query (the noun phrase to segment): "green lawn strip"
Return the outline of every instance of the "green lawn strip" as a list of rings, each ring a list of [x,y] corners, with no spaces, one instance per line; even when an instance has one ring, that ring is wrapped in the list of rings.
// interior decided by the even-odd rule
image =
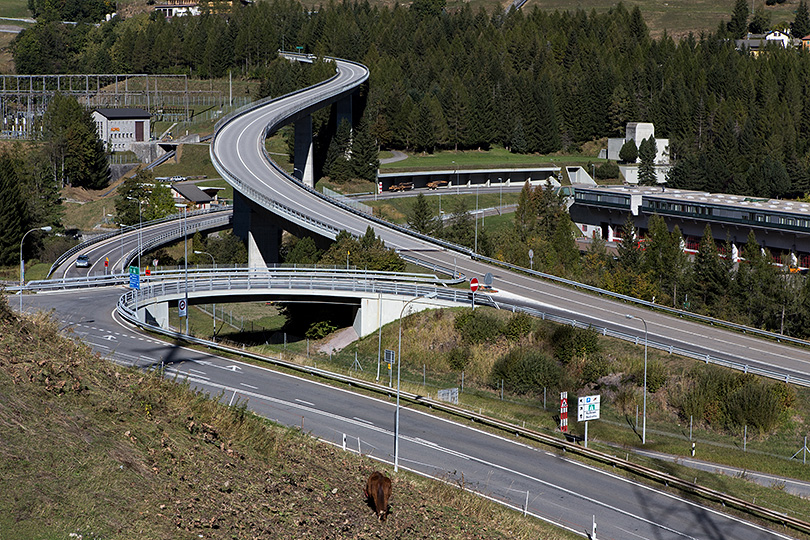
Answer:
[[[586,165],[589,161],[599,163],[605,161],[594,157],[582,155],[571,155],[559,156],[513,154],[500,147],[495,147],[488,151],[466,151],[462,152],[442,151],[431,154],[408,154],[408,158],[404,160],[380,165],[381,172],[394,172],[399,171],[475,169],[513,168],[526,168],[558,166],[562,164],[569,165]]]
[[[442,189],[441,196],[432,193],[426,196],[428,204],[434,214],[439,216],[439,206],[441,202],[441,211],[446,216],[450,214],[460,201],[468,211],[473,212],[476,207],[476,198],[477,196],[479,209],[499,207],[517,203],[519,197],[519,193],[510,192],[501,194],[497,193],[463,194],[455,194],[449,189]],[[416,196],[412,197],[400,197],[389,199],[382,199],[375,201],[362,201],[366,204],[380,210],[381,215],[395,223],[404,223],[413,206]],[[494,218],[484,217],[485,223]]]
[[[172,159],[154,168],[153,172],[156,177],[163,177],[182,176],[186,177],[197,176],[203,176],[209,179],[217,179],[221,178],[210,159],[209,148],[209,144],[184,144],[178,149],[179,157],[179,161]]]

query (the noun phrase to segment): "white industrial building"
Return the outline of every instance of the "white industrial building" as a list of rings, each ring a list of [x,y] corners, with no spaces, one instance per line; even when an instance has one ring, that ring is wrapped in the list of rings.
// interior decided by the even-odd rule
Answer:
[[[99,137],[110,151],[129,151],[131,143],[148,141],[150,137],[150,112],[137,108],[100,108],[93,111],[92,116],[95,123]]]

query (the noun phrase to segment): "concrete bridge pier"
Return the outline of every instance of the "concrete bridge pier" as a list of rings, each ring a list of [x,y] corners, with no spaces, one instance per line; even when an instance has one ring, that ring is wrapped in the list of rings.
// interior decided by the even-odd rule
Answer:
[[[364,296],[360,298],[360,305],[356,312],[353,327],[358,336],[362,338],[375,332],[382,326],[398,320],[404,306],[412,297],[404,297],[392,295],[378,294],[374,296]],[[424,299],[419,301],[411,302],[403,316],[407,316],[424,310],[458,306],[451,302],[433,299]]]
[[[279,254],[281,245],[282,229],[271,219],[268,211],[256,205],[235,189],[234,194],[234,206],[233,229],[235,234],[247,242],[248,258],[248,266],[255,268],[266,268],[269,263],[279,262]]]
[[[312,128],[312,120],[311,115],[307,115],[294,122],[294,176],[310,187],[314,187],[313,135]]]
[[[145,322],[165,329],[169,328],[169,307],[168,302],[161,302],[157,303],[151,303],[146,305],[138,310],[139,319]]]
[[[336,127],[339,127],[344,120],[348,121],[351,126],[353,122],[352,94],[350,94],[337,101],[335,105],[336,109]]]

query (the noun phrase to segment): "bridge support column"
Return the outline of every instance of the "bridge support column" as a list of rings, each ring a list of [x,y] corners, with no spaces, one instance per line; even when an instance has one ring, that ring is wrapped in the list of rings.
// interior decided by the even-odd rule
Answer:
[[[385,325],[398,320],[403,307],[411,298],[403,298],[395,296],[382,295],[375,298],[362,298],[354,320],[353,327],[358,336],[362,338],[371,334],[380,328],[380,324]],[[452,305],[434,301],[412,302],[409,306],[405,316],[428,309],[435,309]]]
[[[269,212],[253,204],[240,193],[234,190],[234,210],[233,225],[234,233],[247,242],[248,258],[248,266],[254,268],[265,268],[270,263],[275,263],[279,261],[279,251],[281,244],[282,229],[272,220]]]
[[[310,114],[294,122],[294,176],[310,187],[314,187],[313,160],[313,149],[312,120]]]
[[[352,99],[352,95],[349,95],[336,102],[336,127],[339,127],[344,120],[348,121],[351,126],[353,118]]]
[[[143,309],[139,310],[143,315],[143,319],[146,323],[158,326],[165,329],[169,327],[169,307],[167,302],[162,302],[146,305]]]

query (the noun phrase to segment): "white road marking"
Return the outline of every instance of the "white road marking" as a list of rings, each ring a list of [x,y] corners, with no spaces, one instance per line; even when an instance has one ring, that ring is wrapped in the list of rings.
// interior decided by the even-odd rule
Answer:
[[[258,387],[244,383],[240,383],[240,385],[251,389],[257,390],[258,388]]]

